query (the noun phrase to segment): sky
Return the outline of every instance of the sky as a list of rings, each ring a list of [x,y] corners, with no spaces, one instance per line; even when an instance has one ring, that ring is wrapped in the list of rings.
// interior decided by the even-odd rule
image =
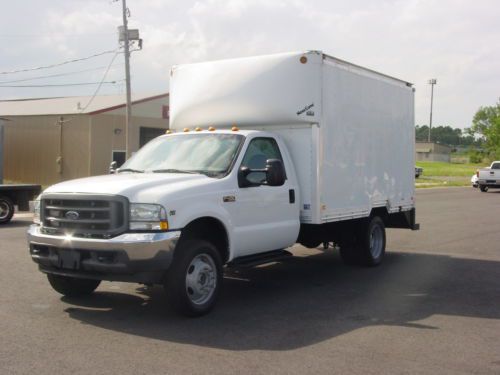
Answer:
[[[435,78],[433,126],[442,125],[463,128],[470,127],[473,116],[480,106],[494,105],[500,97],[500,0],[346,0],[206,0],[194,1],[154,0],[126,0],[130,12],[129,27],[139,29],[144,48],[131,54],[132,91],[140,93],[162,93],[168,91],[169,72],[172,65],[195,62],[292,51],[321,50],[328,54],[413,83],[416,89],[415,104],[415,122],[420,125],[429,123],[430,97],[429,79]],[[3,2],[0,18],[0,99],[88,95],[94,94],[108,67],[110,67],[98,94],[125,94],[123,55],[110,52],[91,58],[50,68],[14,73],[7,72],[46,66],[114,50],[119,47],[117,28],[122,22],[121,1],[105,0],[21,0]],[[20,85],[42,85],[46,87],[6,87]],[[46,86],[75,84],[86,85],[66,86]]]

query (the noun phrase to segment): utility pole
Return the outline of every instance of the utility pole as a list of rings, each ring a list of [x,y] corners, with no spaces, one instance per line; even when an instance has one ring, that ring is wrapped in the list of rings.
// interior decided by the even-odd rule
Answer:
[[[57,158],[56,159],[56,170],[59,175],[61,182],[63,179],[63,175],[62,177],[63,171],[63,134],[64,118],[65,117],[61,116],[58,121],[59,139],[59,149],[58,147],[59,154]]]
[[[124,52],[125,60],[125,68],[126,90],[126,123],[125,127],[126,157],[127,160],[132,154],[132,134],[131,130],[132,126],[131,121],[132,114],[131,103],[131,94],[130,71],[130,48],[129,43],[128,22],[127,18],[128,14],[128,10],[126,4],[126,0],[122,0],[123,29]]]
[[[435,84],[437,84],[437,80],[435,79],[431,79],[427,82],[431,85],[431,95],[430,114],[429,128],[428,135],[428,141],[430,144],[431,140],[431,133],[432,123],[433,105],[433,89]]]

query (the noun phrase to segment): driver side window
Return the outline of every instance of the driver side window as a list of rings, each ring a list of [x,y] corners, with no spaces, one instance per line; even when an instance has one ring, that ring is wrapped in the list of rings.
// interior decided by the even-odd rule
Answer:
[[[242,166],[248,167],[250,169],[266,169],[266,161],[269,159],[277,159],[283,161],[279,148],[276,142],[273,138],[255,138],[249,144],[242,162]],[[266,176],[265,172],[253,172],[248,175],[247,178],[250,182],[257,183],[261,183],[266,180]]]

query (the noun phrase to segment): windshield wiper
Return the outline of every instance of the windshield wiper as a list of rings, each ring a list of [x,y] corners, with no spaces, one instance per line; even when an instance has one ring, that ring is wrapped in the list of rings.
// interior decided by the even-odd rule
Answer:
[[[179,173],[196,174],[200,174],[200,172],[189,170],[171,169],[159,169],[151,171],[154,173]]]
[[[120,169],[117,171],[118,173],[125,172],[141,173],[145,173],[144,172],[143,170],[139,170],[130,168],[123,168],[125,169]]]

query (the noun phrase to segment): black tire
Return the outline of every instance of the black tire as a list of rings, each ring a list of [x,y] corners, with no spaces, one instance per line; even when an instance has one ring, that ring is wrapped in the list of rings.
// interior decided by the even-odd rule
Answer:
[[[0,198],[0,224],[4,224],[9,222],[12,218],[14,214],[14,205],[12,201],[8,198],[4,196],[3,196],[1,197]]]
[[[341,247],[340,252],[343,262],[348,265],[359,265],[372,267],[380,264],[384,258],[385,252],[386,241],[385,226],[383,221],[379,216],[374,216],[363,223],[355,232],[355,237],[352,243]]]
[[[487,192],[488,190],[488,186],[483,185],[479,185],[479,188],[481,192]]]
[[[322,243],[322,241],[313,239],[305,239],[307,240],[303,240],[299,243],[303,246],[311,249],[319,247]]]
[[[194,317],[203,315],[207,313],[214,307],[221,288],[223,277],[222,261],[219,253],[214,245],[207,241],[194,239],[182,241],[177,248],[173,261],[166,275],[164,286],[169,302],[175,311],[186,316]]]
[[[52,274],[47,274],[48,280],[53,289],[64,296],[73,297],[88,295],[95,291],[95,290],[99,285],[101,281],[99,280],[76,278],[71,277]]]

